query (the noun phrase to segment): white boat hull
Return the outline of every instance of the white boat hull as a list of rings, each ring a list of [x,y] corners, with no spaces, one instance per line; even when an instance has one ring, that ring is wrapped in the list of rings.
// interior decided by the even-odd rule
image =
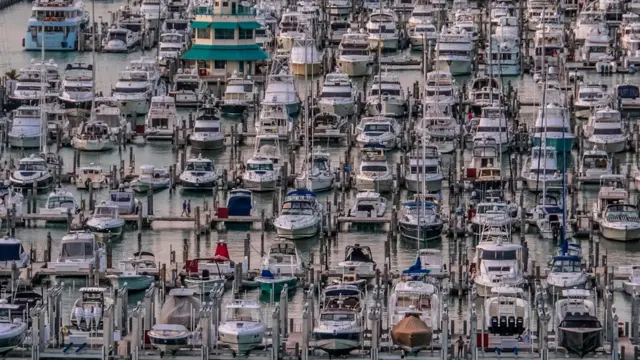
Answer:
[[[246,177],[243,177],[243,188],[249,190],[257,192],[263,192],[274,191],[276,187],[277,181],[274,179],[265,180],[257,179],[250,179]]]
[[[302,188],[306,189],[310,191],[317,192],[326,191],[331,189],[333,184],[333,177],[321,177],[323,178],[314,177],[310,180],[305,177],[300,178],[296,178],[295,184],[297,188]]]
[[[75,138],[72,140],[72,144],[75,149],[83,151],[106,151],[111,150],[116,147],[113,141],[96,140],[76,139]]]
[[[397,117],[404,115],[405,111],[405,105],[404,101],[394,100],[382,100],[382,110],[378,112],[378,103],[377,99],[371,99],[367,103],[367,112],[371,115],[385,115]]]
[[[629,281],[624,281],[623,284],[623,288],[626,294],[633,295],[635,291],[640,293],[640,284],[633,283]]]
[[[443,178],[437,179],[428,179],[424,181],[424,185],[426,189],[426,191],[431,192],[437,192],[441,191]],[[405,181],[405,185],[408,191],[415,192],[422,192],[423,186],[423,181],[416,179],[410,179],[406,178]]]
[[[319,107],[321,112],[325,112],[332,113],[341,117],[345,117],[353,115],[355,112],[355,104],[352,102],[337,103],[325,102],[321,101],[319,103]]]
[[[340,58],[338,60],[338,66],[341,72],[351,77],[358,77],[365,76],[369,75],[370,71],[369,65],[371,63],[369,59],[365,60],[351,60]]]
[[[591,148],[595,147],[596,149],[603,150],[608,153],[618,153],[626,151],[626,140],[623,139],[615,141],[605,142],[596,141],[598,142],[591,141],[590,139],[586,139],[589,146]]]
[[[382,38],[384,39],[370,38],[369,40],[371,49],[374,50],[378,50],[381,43],[382,45],[382,50],[385,51],[398,51],[399,39],[396,37],[393,38]]]
[[[9,133],[8,138],[9,142],[9,146],[13,148],[22,148],[26,149],[39,148],[41,145],[41,140],[42,136],[38,135],[32,136],[13,136]]]
[[[276,223],[275,225],[277,233],[279,237],[292,240],[301,239],[312,237],[318,233],[319,229],[319,224],[317,223],[311,224],[305,227],[297,227],[295,228],[287,226],[287,227],[280,226]]]
[[[606,224],[600,223],[601,232],[602,236],[610,240],[621,241],[635,241],[640,239],[640,227],[632,227],[624,228],[619,226],[612,227]]]
[[[448,62],[450,74],[454,76],[463,75],[467,75],[472,73],[472,64],[470,60],[450,60],[445,62]]]
[[[367,177],[363,177],[357,174],[356,179],[356,187],[358,191],[369,190],[374,190],[372,191],[383,193],[392,191],[393,187],[393,179],[374,179]]]

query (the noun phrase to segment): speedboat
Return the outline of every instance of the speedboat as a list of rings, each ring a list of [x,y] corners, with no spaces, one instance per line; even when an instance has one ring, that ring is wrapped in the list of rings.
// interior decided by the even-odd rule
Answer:
[[[303,190],[293,190],[288,193],[282,206],[280,213],[273,223],[275,227],[279,237],[293,240],[311,237],[315,235],[320,231],[324,217],[324,210],[322,204],[318,201],[314,192]]]
[[[216,108],[211,106],[205,106],[199,110],[195,120],[193,133],[189,136],[189,141],[192,147],[196,149],[209,150],[216,150],[224,148],[225,144],[225,137],[223,132],[219,114]]]
[[[69,214],[74,215],[79,212],[80,208],[73,194],[72,193],[61,188],[57,188],[48,195],[44,208],[39,209],[39,213],[43,215],[60,215]]]
[[[570,255],[566,254],[566,255],[557,256],[553,257],[551,268],[546,280],[548,291],[555,297],[559,296],[565,289],[571,289],[584,288],[588,280],[588,274],[583,270],[580,256]]]
[[[24,321],[22,317],[23,312],[20,305],[14,303],[10,304],[5,301],[0,302],[0,314],[2,314],[2,321],[0,321],[0,355],[5,356],[15,348],[21,345],[26,337],[29,325],[28,321]]]
[[[559,172],[557,161],[557,154],[555,148],[546,146],[540,147],[536,146],[531,149],[531,155],[523,169],[522,177],[526,180],[526,184],[528,189],[535,192],[542,191],[547,187],[552,186],[560,186],[564,175]]]
[[[102,287],[85,287],[78,289],[82,296],[75,301],[70,316],[71,329],[80,332],[101,332],[103,329],[103,316],[104,310],[111,306],[115,305],[113,300],[109,295],[109,289]]]
[[[129,292],[142,291],[148,289],[155,280],[153,274],[157,274],[158,270],[155,260],[155,257],[152,253],[143,251],[134,253],[132,258],[119,262],[118,266],[119,270],[119,274],[115,275],[107,275],[112,284],[112,287],[116,289],[125,287]]]
[[[297,188],[305,188],[311,191],[317,192],[326,191],[332,189],[334,180],[334,175],[331,169],[331,158],[329,153],[318,151],[314,151],[311,155],[308,161],[304,165],[304,171],[295,180]]]
[[[353,204],[348,213],[349,217],[365,218],[370,217],[382,217],[385,215],[387,208],[387,200],[378,193],[371,191],[363,191],[357,193]]]
[[[125,187],[125,184],[121,184],[117,190],[111,190],[109,194],[109,203],[118,206],[118,213],[121,215],[125,215],[136,214],[139,209],[141,209],[141,202],[135,198],[133,191],[129,187]]]
[[[360,147],[370,146],[375,144],[379,145],[386,150],[393,150],[396,146],[398,142],[398,137],[400,133],[400,129],[397,122],[393,118],[382,116],[376,116],[374,117],[366,117],[362,118],[358,126],[358,134],[356,137],[356,141]]]
[[[318,101],[318,105],[321,111],[336,114],[337,116],[344,117],[353,115],[355,110],[355,90],[348,76],[344,73],[334,72],[326,75],[324,81],[320,98]]]
[[[392,329],[391,334],[394,344],[410,353],[415,353],[431,345],[434,329],[440,329],[440,305],[439,292],[437,287],[420,279],[406,279],[397,283],[392,290],[389,302],[389,322]]]
[[[398,224],[401,236],[406,240],[411,241],[429,242],[430,241],[439,240],[443,229],[443,223],[437,211],[437,204],[432,202],[422,201],[403,202],[398,218]]]
[[[150,107],[146,116],[145,123],[144,136],[146,140],[173,140],[174,136],[174,130],[178,125],[179,120],[174,97],[167,96],[154,96],[151,100]]]
[[[376,270],[376,264],[373,258],[371,250],[368,246],[360,246],[358,243],[353,245],[347,245],[345,248],[345,255],[344,260],[338,263],[334,270],[339,273],[346,274],[354,272],[363,277],[374,277]]]
[[[490,297],[484,300],[484,318],[486,322],[486,328],[491,335],[495,335],[503,337],[516,337],[522,335],[529,325],[530,313],[530,306],[525,296],[523,289],[512,287],[503,287],[500,286],[492,288]]]
[[[294,277],[304,272],[304,265],[293,242],[284,240],[280,240],[271,244],[266,255],[262,258],[261,263],[262,268],[270,271],[271,273]]]
[[[320,303],[320,313],[314,328],[312,335],[317,347],[333,356],[344,355],[348,355],[350,351],[361,347],[364,339],[364,331],[366,318],[365,313],[365,305],[364,294],[356,285],[342,284],[326,286],[321,296]]]
[[[563,290],[562,296],[565,297],[555,302],[555,314],[557,327],[556,332],[558,345],[564,348],[570,352],[582,357],[594,351],[603,345],[603,327],[596,316],[597,312],[596,306],[589,291],[580,289]]]
[[[220,176],[214,169],[213,160],[203,158],[199,154],[197,158],[188,159],[184,170],[179,176],[183,189],[188,190],[210,190],[216,187]]]
[[[95,235],[89,232],[83,231],[78,232],[72,232],[64,236],[61,240],[59,257],[57,262],[52,262],[48,263],[48,268],[52,269],[56,272],[56,276],[62,276],[68,272],[87,271],[92,267],[97,271],[102,272],[106,270],[106,251],[98,245]]]
[[[588,122],[583,128],[585,138],[587,143],[608,153],[617,153],[625,151],[627,143],[627,136],[625,133],[621,115],[619,111],[607,107],[605,108],[595,109]]]
[[[119,215],[119,205],[103,202],[96,207],[91,217],[87,220],[86,225],[89,230],[93,233],[100,236],[106,236],[112,238],[119,238],[123,233],[125,222]]]
[[[130,188],[137,192],[144,193],[148,192],[149,189],[156,191],[168,188],[171,184],[169,169],[165,167],[158,168],[153,165],[148,164],[140,166],[140,172],[136,178],[130,184]]]
[[[404,115],[407,104],[403,88],[397,75],[385,74],[375,75],[371,84],[367,98],[367,102],[366,106],[368,114],[373,115],[382,115],[398,117]]]
[[[405,185],[408,191],[415,192],[423,192],[423,188],[427,192],[440,192],[444,178],[441,172],[440,165],[440,155],[436,146],[429,143],[424,145],[418,145],[416,149],[410,153],[404,171]]]
[[[224,93],[224,97],[220,106],[220,110],[224,114],[235,116],[243,115],[254,103],[257,99],[257,87],[254,80],[250,76],[244,77],[234,71],[233,75],[227,79],[227,85]]]
[[[195,296],[195,292],[192,289],[180,288],[170,290],[161,309],[157,322],[148,333],[149,339],[152,346],[161,350],[161,355],[168,351],[174,354],[182,347],[186,346],[192,336],[191,331],[195,330],[195,326],[199,323],[201,304],[200,300]]]
[[[21,148],[26,149],[35,148],[39,148],[43,142],[43,136],[46,136],[46,127],[43,123],[42,109],[38,106],[29,106],[23,105],[13,111],[13,117],[11,127],[7,134],[9,146],[13,148]]]
[[[227,202],[228,216],[250,216],[254,207],[254,204],[252,192],[250,190],[242,189],[229,190]]]
[[[106,36],[102,41],[102,51],[110,53],[127,53],[133,51],[141,44],[142,38],[140,32],[135,32],[127,28],[114,25],[107,30]]]
[[[355,177],[356,181],[356,187],[358,191],[371,190],[382,193],[391,191],[394,185],[392,169],[388,163],[384,151],[384,146],[380,144],[367,144],[363,149],[361,153],[361,159],[359,167]]]
[[[620,202],[621,203],[608,205],[604,211],[601,219],[599,223],[602,236],[610,240],[623,241],[635,241],[640,239],[640,218],[637,206]]]
[[[39,190],[43,189],[47,189],[53,185],[53,177],[47,166],[46,161],[42,158],[33,154],[20,160],[18,164],[18,169],[12,172],[9,179],[12,185],[17,188],[31,189],[36,188]]]
[[[0,261],[0,269],[6,270],[11,269],[13,262],[16,266],[19,269],[27,267],[30,263],[31,258],[28,252],[26,252],[22,244],[21,240],[12,237],[4,236],[0,239],[0,250],[3,255],[2,259]]]
[[[585,184],[598,184],[602,175],[613,175],[612,166],[612,162],[607,152],[603,150],[592,149],[594,150],[585,150],[581,159],[578,172],[578,182]]]
[[[261,315],[261,307],[258,302],[250,300],[243,300],[237,299],[232,302],[225,305],[225,314],[217,330],[218,335],[221,342],[235,351],[239,353],[246,353],[262,344],[266,328]]]
[[[64,105],[64,108],[69,109],[73,108],[88,109],[91,107],[91,103],[94,99],[94,90],[93,69],[93,65],[87,65],[80,63],[75,64],[67,64],[61,85],[61,93],[58,98]]]

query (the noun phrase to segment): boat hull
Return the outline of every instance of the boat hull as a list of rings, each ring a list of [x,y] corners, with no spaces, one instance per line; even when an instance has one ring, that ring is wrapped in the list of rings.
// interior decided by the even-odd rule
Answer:
[[[382,46],[382,51],[397,51],[398,49],[399,43],[399,39],[396,37],[392,38],[386,38],[382,39],[372,38],[369,39],[370,46],[372,50],[378,50],[381,44]]]
[[[288,291],[295,291],[297,284],[297,279],[294,277],[290,278],[284,279],[266,280],[261,278],[256,279],[260,287],[261,292],[265,293],[269,293],[280,294],[283,290],[286,284]]]
[[[378,179],[364,178],[356,175],[356,187],[358,191],[368,190],[372,190],[381,193],[388,192],[392,191],[393,187],[393,179]]]
[[[595,142],[587,139],[588,146],[592,148],[595,147],[596,149],[603,150],[608,153],[618,153],[626,151],[626,140],[622,140],[607,142]]]
[[[338,61],[338,66],[341,72],[351,77],[360,77],[369,75],[370,71],[370,60],[349,60],[340,58]]]
[[[500,74],[504,76],[515,76],[520,75],[521,70],[520,65],[516,64],[503,64],[497,65],[491,65],[489,66],[491,70],[490,74]]]
[[[410,224],[403,221],[399,222],[400,233],[401,237],[407,240],[426,242],[440,240],[441,238],[443,226],[442,224],[435,224],[423,225],[419,227],[417,224]]]
[[[437,192],[441,191],[443,178],[437,179],[428,179],[424,181],[424,185],[426,189],[426,191],[431,192]],[[421,192],[423,188],[423,181],[415,179],[405,179],[405,185],[408,191],[415,192]]]
[[[558,344],[571,352],[575,353],[582,357],[602,346],[602,328],[591,329],[573,328],[566,328],[558,327]]]
[[[247,110],[248,108],[248,104],[244,103],[245,104],[239,104],[223,103],[220,107],[221,114],[222,113],[227,115],[236,116],[240,116],[244,114]]]
[[[348,355],[353,350],[361,347],[362,337],[360,332],[323,332],[315,330],[313,334],[315,342],[315,347],[320,349],[334,356]]]
[[[243,188],[249,190],[256,192],[266,192],[275,190],[277,181],[275,179],[265,180],[255,180],[243,178]]]
[[[15,179],[12,174],[10,177],[11,184],[15,187],[18,188],[28,189],[32,189],[35,184],[38,189],[46,189],[50,187],[53,183],[53,178],[51,175],[39,178],[40,179],[27,180]]]
[[[600,228],[602,236],[609,240],[622,241],[635,241],[640,239],[640,228],[636,227],[623,228],[618,226],[614,227],[609,226],[600,222]]]
[[[195,191],[204,191],[211,190],[217,186],[217,181],[198,182],[194,182],[181,180],[182,189],[184,190]]]
[[[32,51],[41,51],[44,46],[44,51],[75,51],[77,48],[77,28],[69,27],[69,31],[67,35],[62,32],[45,32],[44,40],[44,44],[42,44],[42,32],[38,32],[34,37],[31,32],[26,32],[24,39],[24,44],[25,50]]]
[[[463,75],[467,75],[472,73],[472,64],[470,60],[450,60],[446,61],[449,66],[449,70],[452,76],[456,76]]]
[[[130,186],[134,191],[143,193],[148,191],[150,189],[154,191],[165,189],[170,186],[170,179],[164,179],[162,179],[167,181],[161,181],[151,182],[137,181],[133,181]]]
[[[322,72],[322,63],[311,63],[307,64],[303,63],[291,63],[291,74],[297,76],[305,76],[317,75]]]
[[[210,140],[206,140],[190,139],[190,143],[192,147],[196,149],[207,150],[216,150],[221,149],[225,147],[225,138],[223,137],[219,139]]]
[[[277,235],[282,238],[293,240],[307,238],[315,236],[319,230],[319,225],[316,223],[305,227],[297,228],[281,227],[277,225],[276,226]]]
[[[188,337],[181,336],[179,337],[158,337],[154,336],[152,332],[149,332],[149,338],[152,345],[162,351],[166,352],[170,352],[179,349],[188,345]]]
[[[320,112],[325,112],[332,113],[341,117],[345,117],[353,115],[355,112],[355,105],[353,102],[337,103],[331,103],[319,101]]]
[[[367,110],[368,114],[373,116],[378,115],[384,115],[398,117],[404,115],[405,111],[405,103],[401,101],[394,101],[382,100],[381,112],[378,110],[379,102],[375,99],[371,99],[367,104]]]
[[[127,288],[127,290],[131,292],[136,291],[143,291],[149,288],[152,283],[154,282],[154,278],[152,276],[142,275],[136,276],[119,276],[111,279],[112,286],[116,288]]]
[[[551,138],[547,137],[544,144],[548,147],[552,147],[556,148],[556,151],[560,153],[566,153],[571,151],[573,144],[573,138],[563,138],[565,139],[560,138],[556,139],[557,138]],[[533,136],[532,141],[533,146],[541,146],[541,138]]]
[[[21,148],[28,149],[39,148],[40,146],[42,136],[38,135],[32,136],[13,136],[9,133],[8,138],[9,146],[13,148]]]
[[[333,177],[321,178],[313,178],[309,180],[305,177],[301,178],[296,178],[295,184],[297,188],[303,188],[315,192],[319,192],[331,190],[333,186]]]
[[[83,151],[91,151],[95,152],[112,150],[116,145],[111,141],[90,140],[76,139],[75,138],[72,140],[72,144],[75,149]]]

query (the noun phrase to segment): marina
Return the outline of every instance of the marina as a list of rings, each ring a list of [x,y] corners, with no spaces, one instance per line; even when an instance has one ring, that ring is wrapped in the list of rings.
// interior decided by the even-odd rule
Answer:
[[[638,51],[640,8],[635,1],[578,1],[370,0],[283,1],[145,0],[135,3],[68,0],[36,0],[31,3],[0,2],[0,204],[0,355],[7,359],[158,359],[231,359],[240,356],[257,359],[362,358],[378,359],[579,358],[640,359],[640,204],[640,163]]]

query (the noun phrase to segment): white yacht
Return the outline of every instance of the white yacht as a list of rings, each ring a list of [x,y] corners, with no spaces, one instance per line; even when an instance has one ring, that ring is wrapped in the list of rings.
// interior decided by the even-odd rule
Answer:
[[[595,30],[595,31],[608,32],[608,28],[602,12],[596,10],[590,9],[585,8],[579,15],[573,28],[575,40],[581,42],[585,41],[590,33]]]
[[[140,32],[135,32],[127,28],[114,25],[107,30],[106,36],[102,41],[102,51],[109,53],[127,53],[133,51],[140,46],[142,39]]]
[[[70,214],[74,215],[79,212],[80,208],[73,194],[70,192],[60,188],[53,190],[48,196],[44,208],[39,209],[39,213],[45,215],[51,214],[55,215],[66,214]]]
[[[261,307],[258,302],[250,300],[240,300],[236,299],[231,303],[224,305],[225,313],[217,330],[219,337],[221,343],[240,353],[247,353],[251,350],[262,345],[266,327],[261,315]]]
[[[92,267],[97,271],[101,272],[106,271],[106,252],[98,245],[95,235],[89,232],[81,231],[69,233],[62,237],[60,245],[60,253],[57,262],[52,262],[48,263],[48,268],[54,270],[60,276],[67,272],[88,271]]]
[[[322,70],[322,62],[323,56],[318,49],[315,39],[308,37],[305,33],[301,38],[294,40],[289,62],[292,75],[301,76],[315,76],[320,74]]]
[[[286,106],[286,109],[289,116],[294,117],[299,114],[300,110],[301,101],[294,82],[294,78],[290,75],[280,74],[276,74],[267,76],[267,84],[264,94],[263,105],[282,105]]]
[[[399,46],[399,42],[400,34],[397,25],[398,19],[396,14],[391,9],[384,9],[380,10],[374,10],[369,17],[369,20],[366,25],[366,30],[369,35],[369,40],[371,49],[377,49],[381,46],[383,51],[396,51]]]
[[[587,83],[579,86],[578,95],[574,102],[574,107],[577,118],[588,118],[595,108],[609,106],[612,100],[610,95],[607,91],[607,87],[606,85],[591,83]]]
[[[255,124],[256,134],[272,134],[285,139],[293,128],[293,118],[288,113],[286,105],[276,104],[273,105],[264,105],[261,107],[259,117]]]
[[[174,136],[174,129],[178,124],[179,120],[174,97],[168,96],[154,96],[151,100],[150,107],[146,115],[144,136],[146,140],[173,140]]]
[[[323,152],[318,150],[312,152],[308,160],[303,166],[303,171],[295,180],[296,188],[303,188],[315,192],[319,192],[331,190],[333,188],[334,178],[334,174],[331,168],[331,157],[329,153]]]
[[[122,107],[126,113],[139,115],[146,114],[150,105],[151,98],[155,93],[155,86],[148,72],[136,70],[125,70],[120,73],[119,78],[112,92],[113,97],[122,104]]]
[[[158,48],[159,46],[158,55],[158,62],[171,61],[177,61],[186,49],[185,34],[174,30],[174,31],[165,32],[160,34],[159,39]]]
[[[486,51],[489,69],[487,71],[491,74],[506,76],[515,76],[520,74],[520,55],[520,45],[519,40],[511,39],[500,39],[493,35],[493,41],[491,41],[491,45]]]
[[[407,27],[410,28],[416,27],[419,24],[432,24],[434,19],[434,6],[430,3],[422,3],[419,1],[414,7],[410,17],[407,21]]]
[[[117,204],[103,202],[99,205],[97,205],[91,217],[87,220],[86,225],[89,230],[90,231],[98,236],[112,238],[119,238],[123,234],[125,222],[119,215],[119,208]]]
[[[314,236],[320,231],[324,218],[324,210],[322,204],[318,201],[314,192],[305,190],[293,190],[288,193],[282,206],[280,213],[273,223],[277,231],[278,236],[284,238],[293,240],[307,238]]]
[[[611,204],[606,207],[600,220],[599,224],[602,236],[610,240],[623,241],[636,241],[640,239],[640,217],[638,208],[634,205],[622,203]]]
[[[326,5],[326,9],[329,16],[339,16],[341,17],[350,15],[352,11],[352,0],[329,0]]]
[[[640,292],[640,266],[636,265],[632,265],[630,271],[629,278],[625,281],[623,281],[623,288],[625,292],[629,295],[634,295],[634,293]]]
[[[493,199],[487,198],[486,200],[478,203],[470,221],[473,232],[477,235],[482,235],[483,228],[490,227],[500,227],[510,229],[516,219],[512,216],[513,204],[510,205],[498,199]]]
[[[536,146],[531,148],[531,155],[522,169],[522,176],[526,182],[527,188],[531,191],[539,192],[550,186],[561,186],[563,176],[560,171],[557,161],[557,152],[555,148],[551,147],[540,147]]]
[[[448,30],[445,25],[439,35],[437,40],[435,57],[437,62],[444,64],[448,64],[450,73],[455,76],[471,74],[472,70],[472,57],[473,45],[470,36],[466,32],[457,30]]]
[[[323,112],[333,113],[341,117],[344,117],[353,115],[355,111],[355,88],[347,75],[339,72],[326,74],[318,104],[320,109]]]
[[[476,255],[475,260],[476,272],[474,278],[478,296],[483,297],[490,297],[492,293],[492,289],[499,286],[510,286],[519,287],[525,284],[521,262],[522,250],[522,246],[518,244],[505,243],[498,239],[495,241],[484,241],[479,243],[476,247]]]
[[[501,106],[490,106],[482,108],[480,119],[474,136],[474,140],[489,139],[493,139],[495,140],[499,150],[502,152],[509,151],[513,137],[509,128],[509,122],[506,116],[506,109]]]
[[[364,340],[364,331],[366,323],[365,303],[364,294],[356,285],[348,284],[336,284],[325,287],[320,300],[321,306],[317,320],[312,332],[313,337],[316,347],[330,354],[337,356],[348,354],[352,350],[361,348]]]
[[[61,94],[57,97],[64,105],[65,109],[75,108],[90,109],[92,101],[94,100],[94,93],[93,66],[80,63],[75,64],[67,64],[61,85]]]
[[[36,188],[39,190],[43,189],[47,189],[53,185],[53,177],[47,166],[46,160],[34,154],[29,155],[31,156],[19,160],[18,168],[12,172],[9,178],[12,185],[17,188],[31,189]]]
[[[578,173],[578,182],[585,184],[598,184],[602,175],[613,175],[612,166],[612,162],[607,152],[603,150],[594,149],[592,150],[585,150],[580,161]]]
[[[350,31],[352,24],[347,18],[342,19],[338,19],[332,20],[329,25],[329,39],[330,43],[335,45],[339,44],[342,40],[344,35]]]
[[[589,280],[588,275],[582,267],[581,258],[578,256],[570,255],[553,256],[551,268],[546,281],[548,290],[552,296],[556,297],[561,294],[563,290],[571,289],[584,288],[588,280]]]
[[[135,179],[130,182],[130,187],[135,191],[141,193],[147,193],[149,189],[156,191],[168,188],[171,184],[171,180],[169,170],[167,167],[158,167],[148,164],[140,166],[140,171]]]
[[[278,136],[269,134],[262,134],[257,136],[253,156],[247,160],[246,169],[242,176],[243,184],[243,188],[255,191],[274,191],[280,178],[280,167],[282,159]]]
[[[236,72],[234,72],[232,76],[227,79],[227,84],[224,95],[223,101],[220,107],[222,113],[231,116],[241,116],[257,101],[258,89],[254,81],[250,76],[244,77]]]
[[[440,165],[440,155],[436,146],[432,144],[428,143],[423,145],[417,145],[416,149],[408,157],[407,163],[404,170],[405,185],[408,191],[415,192],[423,192],[423,188],[428,192],[440,192],[444,178],[441,172]]]
[[[108,198],[109,204],[117,205],[120,215],[132,215],[137,214],[138,210],[142,209],[142,205],[140,201],[135,198],[135,195],[132,189],[124,184],[120,184],[119,188],[109,192]]]
[[[389,192],[393,189],[394,184],[393,177],[393,170],[387,161],[384,151],[384,146],[373,144],[365,147],[361,153],[361,160],[355,178],[357,191],[372,190],[380,193]]]
[[[149,24],[151,28],[159,29],[160,25],[161,25],[163,20],[167,19],[167,6],[165,0],[142,0],[140,4],[140,12],[144,18]]]
[[[131,124],[124,115],[118,101],[111,97],[99,97],[94,100],[94,107],[90,114],[89,122],[97,122],[104,123],[108,128],[111,135],[116,139],[120,138],[124,142],[131,140],[133,134],[133,130]]]
[[[225,144],[225,137],[222,128],[222,124],[217,109],[211,106],[206,106],[199,109],[196,115],[193,133],[189,136],[189,141],[192,147],[196,149],[211,150],[216,150],[224,148]]]
[[[349,209],[348,216],[353,217],[383,217],[387,210],[387,200],[378,193],[371,191],[361,191],[356,194],[355,200],[351,208]]]
[[[627,143],[627,136],[624,129],[620,112],[608,107],[596,109],[591,116],[583,131],[588,144],[593,145],[595,148],[603,150],[609,153],[617,153],[625,151]]]
[[[601,175],[600,180],[599,189],[596,201],[592,203],[592,209],[591,216],[595,222],[599,222],[602,218],[604,212],[609,205],[611,205],[623,203],[629,199],[629,191],[626,177],[623,175]]]
[[[374,76],[371,86],[368,93],[366,106],[367,112],[371,115],[403,116],[406,110],[407,103],[405,97],[404,91],[398,76],[384,73]]]
[[[105,122],[99,121],[91,121],[82,124],[72,139],[72,146],[76,149],[84,151],[106,151],[114,149],[117,145],[117,139],[111,132],[111,128]]]
[[[611,54],[610,42],[611,40],[607,31],[603,31],[602,29],[591,29],[589,33],[588,33],[581,50],[581,60],[585,63],[590,64],[594,64],[604,57]]]
[[[424,106],[427,112],[437,111],[442,113],[445,115],[453,115],[453,108],[458,105],[458,101],[459,101],[457,88],[451,72],[439,68],[435,71],[427,72],[424,90]]]
[[[427,110],[419,123],[419,127],[415,132],[420,136],[425,135],[430,143],[435,146],[440,154],[448,154],[454,152],[457,146],[457,139],[460,139],[461,127],[453,117],[452,114],[446,115],[436,110],[432,111]]]
[[[28,105],[33,105],[38,104],[43,97],[47,99],[51,93],[55,93],[56,97],[58,96],[57,92],[60,79],[59,78],[58,66],[51,60],[47,62],[43,65],[32,60],[28,66],[19,70],[16,80],[7,83],[9,91],[8,97],[10,102],[15,106]],[[46,74],[44,80],[42,77],[43,73]]]
[[[46,137],[46,125],[43,124],[43,115],[40,106],[32,106],[22,105],[12,112],[13,117],[11,127],[7,134],[9,145],[11,147],[27,149],[36,148],[40,148],[44,141],[43,137]]]
[[[87,190],[91,188],[96,189],[100,189],[106,184],[107,180],[102,167],[93,163],[88,164],[88,165],[78,168],[77,174],[75,175],[74,179],[77,189],[83,189]]]
[[[203,102],[207,93],[207,88],[206,84],[197,73],[186,73],[180,68],[175,76],[174,74],[173,85],[168,94],[175,99],[175,103],[177,107],[197,107]]]
[[[431,23],[419,23],[412,27],[408,31],[409,41],[411,45],[411,48],[417,50],[422,49],[426,49],[429,47],[435,47],[436,45],[438,34],[437,28]]]
[[[356,137],[356,141],[361,148],[375,144],[381,145],[385,150],[392,150],[397,146],[400,134],[400,129],[395,119],[383,116],[376,116],[374,117],[366,117],[361,119],[360,124],[358,124],[358,134]]]
[[[209,159],[203,158],[199,154],[198,157],[188,159],[184,171],[180,174],[179,178],[184,190],[207,190],[209,191],[217,186],[219,175],[214,168],[213,161]]]
[[[301,37],[307,24],[301,12],[295,11],[288,11],[286,10],[282,13],[280,22],[277,27],[279,31],[277,35],[277,44],[278,48],[287,51],[291,50],[295,40]]]
[[[357,77],[369,75],[370,71],[370,67],[373,61],[373,57],[370,51],[370,45],[368,39],[368,34],[362,32],[353,32],[349,31],[343,36],[338,49],[339,56],[338,54],[337,64],[341,72],[351,77]]]

